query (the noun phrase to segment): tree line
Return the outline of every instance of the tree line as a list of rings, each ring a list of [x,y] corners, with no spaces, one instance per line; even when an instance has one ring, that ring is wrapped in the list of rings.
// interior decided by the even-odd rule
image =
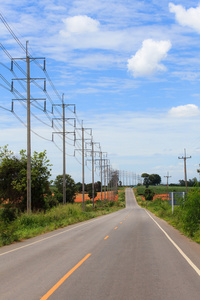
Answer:
[[[16,207],[21,211],[25,211],[27,206],[27,156],[25,150],[21,150],[18,156],[8,149],[8,145],[0,148],[0,204],[8,205],[11,207]],[[51,174],[51,165],[48,159],[45,151],[39,153],[35,151],[31,158],[31,187],[32,209],[33,211],[42,210],[46,210],[63,202],[63,175],[57,175],[54,181],[50,180]],[[82,192],[82,184],[79,182],[76,184],[72,177],[68,174],[66,174],[66,201],[69,203],[73,203],[76,197],[76,192]],[[85,191],[89,193],[89,197],[92,198],[92,184],[87,184],[85,187]],[[95,182],[95,194],[101,190],[101,182]]]

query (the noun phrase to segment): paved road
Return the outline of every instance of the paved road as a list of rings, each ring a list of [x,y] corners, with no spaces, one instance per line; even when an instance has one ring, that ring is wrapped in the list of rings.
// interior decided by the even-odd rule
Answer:
[[[126,208],[118,212],[59,230],[16,244],[0,248],[0,299],[4,300],[43,299],[58,300],[62,299],[79,300],[131,299],[144,300],[166,300],[170,299],[185,300],[200,300],[200,246],[184,237],[164,221],[157,218],[137,205],[132,190],[126,189]]]

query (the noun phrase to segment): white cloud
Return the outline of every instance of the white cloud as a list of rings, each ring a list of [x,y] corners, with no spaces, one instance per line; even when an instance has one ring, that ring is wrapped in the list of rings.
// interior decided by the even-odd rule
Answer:
[[[174,5],[173,3],[169,3],[169,9],[171,13],[175,13],[176,19],[179,24],[183,26],[187,26],[190,27],[199,33],[200,33],[200,4],[199,6],[195,8],[191,7],[191,8],[187,10],[181,5]]]
[[[200,115],[200,110],[197,105],[191,104],[186,104],[188,105],[183,105],[175,107],[172,107],[169,112],[169,115],[172,117],[193,117],[199,115]]]
[[[70,34],[75,34],[92,33],[98,31],[100,24],[98,21],[91,18],[85,15],[79,15],[77,16],[71,17],[64,19],[63,20],[64,23],[66,28],[65,29],[60,31],[60,34],[64,36],[68,36]]]
[[[134,56],[132,56],[132,58],[128,60],[128,70],[133,73],[134,78],[135,77],[146,76],[150,75],[156,71],[165,71],[166,69],[164,65],[159,62],[164,59],[167,55],[167,52],[170,50],[171,46],[171,42],[169,41],[155,41],[151,39],[148,39],[143,41],[142,48],[138,50]]]

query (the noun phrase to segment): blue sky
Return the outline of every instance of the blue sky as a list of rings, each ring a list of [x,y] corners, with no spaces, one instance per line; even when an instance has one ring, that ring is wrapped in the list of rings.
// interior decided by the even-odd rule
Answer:
[[[200,112],[199,104],[200,96],[200,5],[198,1],[149,1],[121,0],[36,1],[8,1],[0,1],[0,10],[10,26],[25,47],[26,40],[29,40],[29,50],[33,57],[46,57],[46,70],[60,95],[58,98],[47,81],[47,92],[54,104],[60,104],[63,92],[66,103],[75,104],[78,118],[84,122],[84,126],[93,128],[94,142],[100,142],[102,150],[107,152],[113,168],[139,174],[144,172],[160,174],[165,184],[167,172],[171,175],[170,182],[176,182],[184,177],[183,168],[183,160],[179,160],[178,156],[183,156],[185,147],[188,155],[193,157],[187,161],[188,178],[198,177],[197,170],[199,166],[200,141],[199,122]],[[52,164],[52,177],[62,173],[62,152],[51,142],[52,134],[51,122],[48,116],[33,106],[32,128],[35,133],[41,135],[45,140],[32,133],[32,150],[41,151],[45,149]],[[26,127],[11,113],[1,109],[0,130],[1,145],[9,144],[9,148],[17,154],[21,148],[26,149]],[[74,148],[71,135],[67,135],[67,172],[77,181],[81,181],[81,155],[77,152],[73,158]],[[1,42],[13,58],[25,57],[25,54],[1,22]],[[0,50],[1,63],[0,70],[5,79],[10,83],[14,75],[5,67],[10,67],[10,61],[4,52]],[[0,106],[10,108],[13,95],[0,85],[1,93]],[[15,101],[14,110],[17,116],[26,124],[26,110],[21,101]],[[34,98],[42,98],[46,97],[42,90],[31,84],[31,92]],[[31,66],[31,76],[44,78],[44,74],[32,61]],[[25,91],[16,80],[13,85],[25,98]],[[58,147],[62,149],[62,142],[57,134],[55,141]],[[86,182],[91,181],[91,172],[86,168]],[[47,98],[47,109],[51,111],[51,101]],[[20,71],[16,68],[17,78],[22,78]],[[25,62],[19,61],[20,66],[25,70]],[[74,117],[72,112],[67,110],[68,117]],[[59,111],[52,117],[59,117]],[[0,84],[6,85],[1,78]],[[73,128],[68,124],[69,132]],[[89,161],[87,166],[91,168]]]

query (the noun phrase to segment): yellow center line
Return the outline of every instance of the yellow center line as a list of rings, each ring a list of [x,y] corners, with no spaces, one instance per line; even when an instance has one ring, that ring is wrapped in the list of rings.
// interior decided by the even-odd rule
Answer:
[[[106,239],[104,240],[108,239],[109,236],[106,236],[104,239]]]
[[[118,229],[118,227],[115,227],[115,229]]]
[[[70,275],[86,261],[91,255],[91,253],[88,254],[76,265],[65,275],[46,293],[40,300],[47,300],[61,285]]]

